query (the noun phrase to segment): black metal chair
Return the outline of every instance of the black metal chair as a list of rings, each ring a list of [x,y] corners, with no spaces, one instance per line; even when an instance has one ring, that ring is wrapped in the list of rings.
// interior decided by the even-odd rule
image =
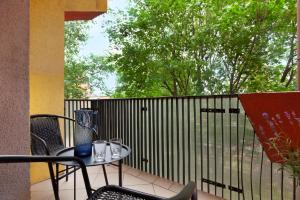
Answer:
[[[0,157],[0,163],[14,163],[37,162],[46,162],[51,164],[55,162],[70,161],[77,161],[82,171],[83,178],[85,185],[87,195],[89,200],[125,200],[129,199],[142,200],[161,200],[165,199],[170,200],[187,200],[191,199],[193,200],[197,200],[197,196],[196,183],[192,182],[185,186],[181,192],[175,196],[170,198],[162,198],[157,196],[151,195],[133,190],[124,188],[117,186],[105,186],[100,188],[94,192],[92,191],[86,168],[82,160],[76,157],[49,156],[40,156],[12,155],[5,155]]]
[[[61,150],[65,149],[65,145],[63,141],[61,132],[60,127],[60,121],[64,120],[67,124],[71,125],[70,130],[75,126],[75,120],[67,117],[57,115],[43,114],[36,115],[31,115],[30,120],[31,142],[31,151],[32,155],[49,155],[54,156]],[[62,178],[66,177],[66,181],[68,181],[68,175],[79,169],[77,168],[66,166],[65,169],[59,171],[59,164],[56,164],[56,175],[54,175],[54,171],[52,165],[48,164],[49,171],[52,184],[54,192],[56,197],[58,197],[59,186],[59,182]],[[102,168],[104,172],[104,177],[107,185],[108,185],[108,181],[106,172],[104,164]],[[70,144],[71,139],[69,137],[69,142]],[[71,133],[67,136],[71,137]],[[64,173],[63,176],[59,174]],[[94,136],[94,139],[98,137]],[[76,184],[76,182],[73,183]]]
[[[68,120],[70,124],[75,124],[75,120],[67,117],[56,115],[42,114],[37,115],[31,115],[30,120],[31,142],[31,151],[32,155],[50,155],[55,156],[57,153],[65,148],[60,129],[60,125],[59,120]],[[59,171],[59,164],[56,164],[56,175],[55,177],[54,172],[52,164],[48,163],[49,172],[51,180],[54,193],[58,199],[58,186],[59,186],[58,182],[61,178],[66,177],[66,181],[68,181],[68,175],[76,170],[76,168],[69,168],[71,169],[70,173],[68,165],[65,169]],[[59,174],[65,172],[64,176],[59,177]]]

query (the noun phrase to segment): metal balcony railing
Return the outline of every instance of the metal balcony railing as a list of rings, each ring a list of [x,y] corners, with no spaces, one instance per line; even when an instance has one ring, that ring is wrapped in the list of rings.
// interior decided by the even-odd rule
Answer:
[[[172,97],[148,98],[116,99],[90,100],[65,100],[65,115],[74,118],[74,110],[82,108],[88,108],[99,111],[98,129],[101,139],[108,139],[116,137],[122,138],[124,143],[132,148],[132,155],[125,160],[126,164],[146,172],[180,183],[184,184],[191,180],[197,182],[198,189],[228,199],[282,199],[286,200],[295,199],[295,193],[296,181],[283,171],[279,170],[280,166],[269,161],[256,137],[252,128],[236,95],[220,95],[214,96]],[[70,135],[65,134],[65,142],[71,146],[73,142],[73,127],[69,124],[65,124],[65,130],[69,130]]]

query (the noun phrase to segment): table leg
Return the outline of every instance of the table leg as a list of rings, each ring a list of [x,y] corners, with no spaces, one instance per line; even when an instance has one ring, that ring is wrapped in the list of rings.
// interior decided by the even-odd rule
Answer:
[[[74,200],[76,200],[76,169],[74,172]],[[74,167],[74,169],[75,169],[75,168]]]
[[[122,187],[122,160],[119,160],[119,186]]]
[[[104,176],[106,184],[107,186],[108,184],[108,180],[106,171],[105,166],[106,165],[102,165]]]

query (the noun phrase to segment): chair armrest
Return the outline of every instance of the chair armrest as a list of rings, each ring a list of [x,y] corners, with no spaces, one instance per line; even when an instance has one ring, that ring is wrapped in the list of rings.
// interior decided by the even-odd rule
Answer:
[[[75,120],[71,118],[63,116],[51,114],[37,114],[35,115],[31,115],[31,118],[46,117],[60,118],[69,120],[75,122]]]
[[[191,199],[193,200],[197,200],[197,191],[196,184],[194,182],[190,182],[181,190],[182,191],[173,197],[167,199],[170,200],[187,200]]]
[[[90,183],[87,172],[86,167],[84,163],[80,158],[71,156],[38,156],[20,155],[1,155],[0,158],[0,163],[20,163],[39,162],[46,162],[48,163],[57,162],[74,161],[78,163],[82,171],[82,173],[84,180],[85,185],[88,198],[89,197],[90,197],[92,193],[92,191]]]
[[[46,155],[50,155],[50,151],[45,140],[44,140],[40,137],[33,133],[31,133],[31,136],[33,140],[34,140],[34,139],[38,141],[42,144],[46,151]]]

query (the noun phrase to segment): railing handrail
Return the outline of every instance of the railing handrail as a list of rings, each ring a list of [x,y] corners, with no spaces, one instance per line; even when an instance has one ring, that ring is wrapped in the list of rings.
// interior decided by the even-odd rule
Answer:
[[[239,94],[221,94],[219,95],[205,95],[187,96],[167,96],[149,97],[135,97],[117,98],[108,98],[100,99],[102,98],[96,99],[98,98],[92,99],[65,99],[65,101],[102,101],[119,100],[139,100],[158,99],[185,99],[202,98],[237,98]]]

